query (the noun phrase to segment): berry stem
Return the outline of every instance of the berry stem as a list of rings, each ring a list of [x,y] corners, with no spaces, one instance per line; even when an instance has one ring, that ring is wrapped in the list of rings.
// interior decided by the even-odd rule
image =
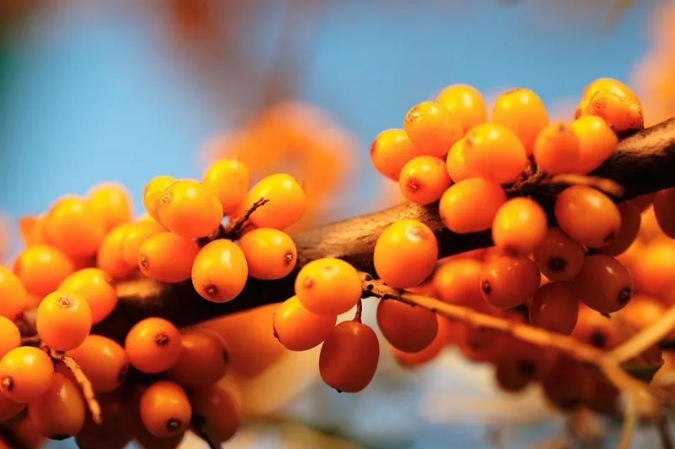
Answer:
[[[239,238],[241,232],[247,224],[252,214],[258,209],[270,201],[264,198],[261,198],[255,202],[238,218],[232,222],[228,223],[223,232],[225,238],[235,240]]]
[[[353,319],[354,322],[361,323],[362,321],[362,299],[358,299],[360,300],[357,302],[355,315]]]
[[[191,423],[195,433],[207,443],[209,449],[218,449],[219,445],[209,436],[205,428],[206,421],[204,417],[194,412],[193,411]]]
[[[91,383],[75,360],[71,357],[52,349],[48,349],[48,353],[53,360],[59,361],[65,364],[67,368],[71,371],[81,389],[89,410],[92,416],[92,420],[97,424],[102,424],[102,419],[101,408],[95,396]]]

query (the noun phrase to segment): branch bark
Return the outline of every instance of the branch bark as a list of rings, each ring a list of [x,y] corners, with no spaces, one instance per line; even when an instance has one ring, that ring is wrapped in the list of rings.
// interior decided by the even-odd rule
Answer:
[[[165,318],[180,326],[187,326],[221,316],[243,311],[268,304],[280,302],[294,295],[294,280],[299,269],[312,260],[324,257],[335,257],[343,259],[361,271],[374,274],[372,255],[377,238],[386,227],[399,220],[412,219],[421,221],[432,229],[439,243],[439,258],[493,245],[489,231],[458,235],[445,228],[438,214],[438,204],[423,206],[407,203],[386,210],[338,222],[293,235],[298,251],[297,269],[284,279],[273,281],[262,281],[250,279],[242,293],[231,302],[219,304],[208,302],[196,293],[190,282],[167,285],[144,279],[123,282],[118,285],[120,303],[111,316],[93,330],[121,341],[131,326],[140,320],[152,316]],[[621,139],[616,153],[591,175],[612,180],[624,187],[621,201],[675,186],[675,118]],[[540,173],[526,173],[520,181],[509,188],[507,192],[510,197],[522,195],[531,196],[550,211],[555,198],[564,187],[562,183],[551,182]]]

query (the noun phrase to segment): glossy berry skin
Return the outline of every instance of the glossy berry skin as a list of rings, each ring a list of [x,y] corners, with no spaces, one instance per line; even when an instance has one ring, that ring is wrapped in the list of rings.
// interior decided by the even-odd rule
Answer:
[[[84,400],[78,386],[66,375],[57,372],[53,375],[49,389],[44,394],[28,403],[28,414],[31,420],[45,437],[56,440],[61,440],[77,435],[84,425],[86,412]]]
[[[551,282],[540,287],[535,294],[530,306],[529,318],[532,325],[543,328],[549,331],[569,335],[573,330],[577,321],[578,315],[578,300],[574,292],[566,283],[556,282]]]
[[[432,284],[438,296],[438,298],[445,302],[472,308],[475,308],[485,303],[481,295],[481,277],[483,274],[483,263],[472,259],[455,259],[440,264],[433,274],[432,280]]]
[[[303,187],[294,177],[288,174],[280,173],[265,177],[252,187],[248,197],[248,205],[249,209],[257,200],[265,199],[270,200],[250,215],[250,223],[259,228],[266,227],[278,229],[284,229],[294,224],[301,219],[307,209],[307,197]]]
[[[442,159],[432,156],[420,156],[411,160],[403,167],[399,179],[399,186],[401,191],[408,200],[417,204],[425,205],[438,201],[447,188],[450,186],[451,182],[447,169],[446,164]]]
[[[38,307],[36,319],[36,328],[39,336],[46,345],[55,350],[62,351],[67,351],[75,348],[84,342],[92,327],[92,317],[91,310],[86,300],[66,291],[56,290],[45,297]]]
[[[0,265],[0,315],[14,321],[18,315],[24,310],[27,299],[27,293],[19,277],[8,269]]]
[[[296,295],[281,304],[275,312],[273,320],[273,327],[276,338],[288,349],[294,351],[303,351],[311,349],[322,343],[332,332],[335,326],[337,317],[333,315],[319,315],[306,309],[298,299]]]
[[[446,160],[446,169],[452,181],[456,183],[473,176],[467,167],[466,156],[467,147],[465,138],[462,138],[453,145],[448,154]]]
[[[206,387],[197,389],[191,392],[190,399],[195,411],[205,420],[205,431],[217,444],[221,444],[231,439],[235,434],[241,423],[241,415],[239,410],[239,406],[233,397],[229,392],[217,385],[213,385]]]
[[[460,123],[455,120],[453,115],[449,110],[438,103],[430,101],[425,101],[411,108],[406,115],[404,121],[404,129],[412,142],[423,154],[441,158],[446,155],[454,143],[462,137],[464,132]]]
[[[69,275],[75,271],[75,267],[71,259],[64,253],[55,247],[47,245],[35,245],[26,248],[17,258],[14,264],[13,270],[20,280],[27,291],[33,295],[44,296],[57,289],[59,284]]]
[[[163,232],[148,238],[141,246],[138,252],[137,261],[142,273],[149,278],[166,283],[177,283],[190,279],[193,264],[200,250],[199,245],[193,240],[171,232]]]
[[[102,220],[106,232],[122,224],[130,222],[132,217],[132,207],[130,195],[127,189],[122,185],[115,183],[104,183],[95,186],[90,189],[87,195],[90,207],[95,214]]]
[[[506,254],[523,257],[528,255],[543,242],[546,236],[548,225],[546,214],[541,206],[535,201],[528,198],[520,197],[509,200],[499,208],[492,225],[492,235],[495,245]]]
[[[489,229],[499,209],[506,201],[506,196],[500,185],[482,178],[474,177],[459,182],[448,188],[441,198],[439,206],[439,213],[443,222],[448,229],[456,233],[461,234],[483,231]],[[480,203],[480,208],[474,207]]]
[[[420,366],[432,360],[438,356],[450,341],[453,331],[455,331],[456,323],[444,317],[436,315],[438,330],[436,336],[429,345],[420,351],[414,352],[404,352],[397,349],[392,346],[391,350],[396,360],[401,366],[410,368]]]
[[[12,401],[25,403],[40,397],[49,389],[54,371],[52,360],[45,352],[38,348],[23,346],[9,351],[0,361],[0,392]]]
[[[556,122],[545,127],[537,137],[534,145],[533,156],[538,167],[545,172],[551,175],[567,173],[573,173],[577,166],[580,149],[580,141],[571,125],[565,122]]]
[[[193,263],[191,275],[193,285],[199,294],[208,301],[220,303],[230,301],[240,294],[246,283],[248,276],[248,265],[244,254],[240,247],[230,240],[224,239],[218,239],[209,243],[200,250]]]
[[[50,208],[45,221],[45,231],[53,245],[72,257],[87,257],[95,254],[105,235],[105,221],[96,213],[87,200],[77,197],[66,197],[59,200]]]
[[[86,301],[89,306],[92,317],[92,324],[97,324],[107,317],[116,307],[118,302],[118,298],[115,287],[110,276],[102,270],[97,268],[88,268],[78,271],[67,277],[59,286],[59,290],[70,293]]]
[[[490,262],[485,264],[480,283],[482,294],[486,301],[495,307],[507,309],[518,306],[530,300],[539,288],[541,280],[541,275],[539,269],[533,261],[525,257],[519,258],[505,256],[496,258]]]
[[[398,301],[385,299],[380,301],[377,311],[377,322],[380,330],[387,341],[395,348],[403,352],[412,353],[418,352],[429,346],[437,335],[438,329],[438,321],[434,312],[419,307],[415,307]]]
[[[297,250],[295,244],[289,235],[282,231],[271,228],[259,228],[246,233],[239,239],[238,244],[246,258],[250,276],[257,279],[268,280],[280,279],[288,275],[295,267],[297,260]]]
[[[170,185],[162,194],[158,207],[159,221],[171,231],[188,238],[198,238],[208,236],[220,225],[223,215],[223,210],[217,195],[200,183],[188,180],[180,180]]]
[[[140,416],[143,424],[150,434],[159,438],[169,438],[181,434],[189,427],[192,416],[192,409],[185,390],[173,381],[160,380],[147,387],[142,393],[139,406]]]
[[[138,267],[138,261],[140,249],[147,240],[156,235],[167,232],[166,228],[158,222],[152,219],[138,221],[129,225],[126,230],[122,244],[122,256],[127,264],[134,267]]]
[[[378,172],[387,177],[395,181],[399,181],[399,175],[405,164],[414,158],[422,155],[421,151],[414,145],[406,133],[403,129],[388,129],[379,133],[371,144],[370,153],[371,162]]]
[[[536,93],[528,89],[522,88],[515,88],[499,95],[494,104],[492,110],[492,122],[506,126],[512,130],[518,137],[524,145],[528,155],[532,154],[536,139],[539,134],[548,124],[548,115],[545,106],[542,101]]]
[[[597,93],[602,93],[607,92],[622,97],[626,98],[632,102],[639,103],[639,98],[629,86],[622,82],[616,79],[605,77],[594,80],[585,87],[582,94],[582,99],[588,99],[592,97]]]
[[[0,316],[0,359],[11,350],[21,346],[21,335],[19,329],[15,323],[9,319],[3,316]]]
[[[603,315],[599,312],[581,303],[579,309],[579,314],[577,322],[572,335],[575,339],[604,351],[611,351],[620,345],[624,340],[619,329],[623,320],[621,319],[617,320]],[[629,305],[633,304],[632,300]],[[629,309],[622,309],[627,311]]]
[[[168,370],[178,361],[182,348],[181,335],[177,328],[167,320],[152,317],[142,320],[132,327],[125,338],[125,350],[132,366],[143,372],[153,374]]]
[[[6,421],[18,415],[25,407],[25,403],[20,403],[13,401],[9,399],[4,395],[0,394],[0,421]]]
[[[554,227],[548,229],[546,236],[543,242],[537,247],[533,253],[534,260],[543,274],[552,281],[564,281],[571,280],[579,271],[583,263],[585,254],[583,247],[558,228]]]
[[[345,321],[336,326],[321,348],[319,363],[320,374],[325,383],[340,392],[356,393],[365,389],[374,377],[378,365],[380,349],[378,339],[374,331],[367,325],[352,321]]]
[[[599,249],[600,252],[611,256],[616,256],[626,251],[636,239],[639,233],[641,225],[641,215],[639,210],[634,203],[629,201],[618,204],[621,220],[621,226],[613,242]]]
[[[475,127],[468,131],[465,137],[466,153],[465,152],[467,168],[471,173],[499,184],[511,183],[517,180],[521,175],[528,163],[526,150],[519,138],[508,128],[495,123],[489,123]]]
[[[312,261],[301,269],[295,281],[295,292],[302,305],[310,311],[320,315],[336,316],[352,309],[361,298],[362,289],[360,276],[354,267],[342,260],[333,258],[324,258]]]
[[[227,370],[229,359],[228,353],[224,343],[220,337],[213,333],[201,331],[194,331],[182,334],[182,348],[179,359],[167,373],[168,378],[186,387],[204,387],[214,383],[224,376]]]
[[[158,212],[159,204],[165,190],[174,183],[176,182],[176,178],[165,175],[160,175],[151,179],[144,188],[143,197],[142,199],[145,210],[154,220],[159,221],[160,219]]]
[[[580,272],[573,279],[572,286],[578,297],[589,307],[600,312],[613,313],[623,308],[633,296],[633,283],[632,276],[622,264],[612,257],[602,254],[593,254],[586,257]]]
[[[586,174],[597,168],[610,156],[615,152],[618,141],[617,136],[602,118],[594,116],[586,116],[580,118],[572,123],[572,127],[579,140],[579,156],[575,170],[576,173]]]
[[[126,353],[123,347],[113,340],[104,336],[98,335],[89,335],[81,345],[69,351],[68,355],[74,358],[91,383],[95,393],[105,393],[113,391],[120,386],[125,379],[129,369],[129,361]]]
[[[610,244],[616,237],[621,227],[621,216],[617,207],[606,195],[591,187],[580,185],[576,185],[567,188],[560,194],[555,203],[555,216],[561,229],[573,239],[582,244],[592,248],[599,248]]]
[[[127,234],[132,227],[132,224],[124,224],[110,230],[105,237],[97,254],[96,265],[110,276],[114,280],[121,280],[131,275],[137,268],[137,263],[131,264],[127,263],[124,257],[124,244]]]
[[[642,106],[639,102],[634,102],[627,98],[608,92],[596,92],[593,96],[585,100],[579,105],[580,117],[591,116],[596,116],[602,118],[611,128],[615,132],[622,132],[632,130],[638,130],[644,128],[644,120]]]
[[[487,109],[484,99],[478,90],[471,86],[463,84],[454,84],[443,89],[436,98],[436,102],[440,104],[453,114],[453,119],[461,125],[464,133],[474,127],[487,121]]]
[[[391,287],[398,288],[405,288],[419,285],[431,275],[438,256],[438,244],[435,236],[429,227],[416,220],[402,220],[392,224],[386,228],[378,238],[375,246],[373,258],[375,270],[380,278]]]
[[[221,204],[224,214],[228,215],[234,211],[240,203],[246,199],[251,183],[251,176],[250,171],[244,163],[234,158],[224,158],[216,161],[209,166],[206,171],[203,178],[203,184],[216,194]]]

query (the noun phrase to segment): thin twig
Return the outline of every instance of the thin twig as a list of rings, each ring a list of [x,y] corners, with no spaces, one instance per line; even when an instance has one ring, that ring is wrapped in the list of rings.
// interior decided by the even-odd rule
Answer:
[[[199,414],[193,412],[192,419],[191,421],[193,429],[198,436],[207,443],[209,449],[218,449],[219,445],[209,436],[205,428],[206,421],[204,417]]]
[[[623,424],[617,448],[620,449],[630,449],[633,436],[637,421],[637,414],[635,401],[633,397],[629,396],[626,399],[626,403],[624,409],[624,415]]]
[[[355,315],[353,319],[354,322],[361,323],[362,321],[362,301],[360,298],[358,302],[357,302]]]
[[[592,176],[573,174],[560,174],[546,180],[545,182],[552,184],[583,185],[593,187],[617,198],[619,198],[624,194],[624,189],[621,185],[610,179]]]
[[[62,362],[72,373],[80,387],[88,407],[91,413],[93,422],[100,425],[102,421],[101,407],[95,396],[91,383],[78,364],[73,358],[55,350],[49,348],[49,355],[55,360]]]
[[[258,209],[263,206],[271,200],[265,198],[261,198],[255,202],[239,217],[232,222],[228,223],[223,232],[225,237],[233,240],[238,238],[241,232],[247,224],[252,214]]]
[[[21,345],[24,346],[39,346],[42,342],[42,341],[39,336],[40,335],[31,335],[33,336],[22,337],[21,340]]]
[[[661,340],[675,328],[675,305],[673,305],[663,314],[659,320],[651,324],[635,334],[633,337],[612,351],[612,355],[617,361],[622,362],[630,359],[634,357]]]

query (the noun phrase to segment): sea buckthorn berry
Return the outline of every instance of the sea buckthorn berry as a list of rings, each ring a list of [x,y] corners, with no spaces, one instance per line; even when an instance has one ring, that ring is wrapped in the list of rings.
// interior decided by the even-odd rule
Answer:
[[[127,355],[121,345],[109,338],[99,335],[89,335],[80,346],[68,351],[68,355],[74,358],[91,383],[94,391],[98,393],[105,393],[113,391],[123,383],[129,370],[129,363]],[[205,366],[200,366],[199,370],[205,369]]]
[[[471,172],[467,169],[466,154],[467,147],[465,138],[462,138],[453,145],[448,154],[446,160],[446,167],[448,174],[453,182],[458,182],[468,178],[472,177]]]
[[[0,266],[0,315],[13,320],[23,311],[26,305],[27,297],[27,293],[20,279],[15,274],[5,267]]]
[[[585,87],[582,94],[582,99],[589,99],[598,93],[598,92],[603,93],[607,92],[627,99],[632,102],[636,103],[640,102],[638,97],[632,89],[624,83],[615,79],[604,77],[606,78],[598,78]]]
[[[186,387],[204,387],[214,383],[224,376],[227,370],[229,358],[227,350],[221,338],[213,333],[201,331],[195,331],[182,334],[182,350],[177,362],[167,372],[168,378]]]
[[[30,246],[38,244],[50,244],[48,236],[46,235],[45,228],[46,214],[37,217],[31,216],[22,216],[19,220],[19,228],[20,236],[25,246]]]
[[[45,297],[38,307],[36,319],[36,327],[38,334],[44,343],[52,349],[60,351],[67,351],[73,349],[82,344],[90,332],[92,325],[92,316],[91,309],[86,301],[80,297],[68,291],[56,290]]]
[[[16,402],[26,403],[43,395],[49,388],[54,371],[54,367],[51,359],[43,350],[28,346],[22,346],[9,351],[0,361],[0,391],[9,399]]]
[[[340,392],[353,393],[359,392],[366,388],[373,378],[375,374],[379,360],[380,349],[378,339],[374,331],[367,325],[352,321],[345,321],[336,326],[321,348],[319,363],[320,374],[325,383]]]
[[[399,179],[399,184],[401,191],[408,200],[415,203],[424,205],[432,203],[439,200],[442,195],[450,185],[451,181],[447,171],[446,163],[440,158],[432,156],[420,156],[411,160],[403,167]]]
[[[602,254],[593,254],[586,257],[580,271],[572,281],[572,287],[579,299],[592,309],[605,313],[613,313],[623,308],[633,296],[633,280],[631,275],[625,267],[613,257]]]
[[[136,267],[138,265],[139,251],[144,242],[153,236],[162,233],[167,232],[167,229],[154,220],[145,220],[130,224],[127,228],[125,234],[122,244],[122,255],[126,264]]]
[[[319,315],[306,309],[295,295],[281,304],[274,314],[273,323],[273,327],[276,338],[288,349],[295,351],[303,351],[311,349],[322,343],[332,332],[335,326],[337,318],[335,315]]]
[[[583,263],[585,254],[582,246],[577,242],[573,240],[558,228],[549,228],[544,240],[533,252],[534,259],[542,273],[552,281],[566,281],[572,279],[579,271]]]
[[[659,297],[669,294],[675,286],[675,278],[673,274],[675,271],[675,241],[668,239],[662,239],[649,244],[640,250],[630,267],[630,271],[634,278],[635,289],[641,293]]]
[[[641,214],[646,211],[653,203],[655,199],[656,193],[651,193],[649,194],[645,194],[628,201],[638,209]]]
[[[639,233],[641,222],[641,215],[639,209],[631,202],[623,202],[618,205],[621,218],[621,226],[613,242],[599,249],[601,253],[613,256],[616,256],[626,251],[636,239]]]
[[[579,313],[576,325],[571,335],[577,340],[595,347],[604,351],[611,351],[620,345],[624,341],[619,330],[617,321],[596,311],[581,303],[579,306]],[[628,307],[634,302],[631,300]]]
[[[114,280],[121,280],[132,274],[137,268],[137,262],[133,265],[127,263],[124,258],[124,243],[126,239],[127,232],[132,228],[132,224],[124,224],[114,228],[108,232],[101,245],[97,254],[96,265],[110,276]]]
[[[405,164],[416,157],[422,155],[421,151],[412,143],[406,132],[402,129],[388,129],[379,133],[371,145],[370,150],[370,155],[371,161],[376,169],[385,176],[395,181],[398,181],[400,172]]]
[[[641,214],[641,226],[638,235],[638,239],[645,244],[653,242],[657,240],[668,240],[664,237],[668,237],[661,228],[656,217],[654,204],[646,208]]]
[[[79,449],[122,449],[128,446],[134,435],[140,425],[136,404],[130,404],[128,398],[115,392],[111,394],[97,394],[97,399],[101,407],[101,414],[104,418],[102,424],[96,424],[88,413],[85,419],[84,426],[74,439]]]
[[[171,232],[164,232],[155,235],[144,241],[138,252],[138,264],[143,274],[149,278],[168,283],[176,283],[184,281],[190,278],[193,264],[200,250],[199,245],[193,240]]]
[[[378,326],[384,337],[395,348],[406,353],[413,353],[423,350],[431,344],[438,332],[438,321],[435,314],[429,310],[413,306],[394,300],[385,299],[380,301],[377,310],[377,320]]]
[[[237,431],[241,423],[241,417],[238,404],[230,393],[221,387],[216,385],[212,385],[207,387],[194,390],[190,395],[190,400],[196,412],[205,420],[204,429],[209,436],[219,445],[231,439]]]
[[[436,101],[452,113],[453,119],[461,125],[464,132],[474,127],[487,121],[487,108],[483,98],[479,91],[471,86],[463,84],[454,84],[443,89],[437,96]]]
[[[608,158],[615,152],[618,142],[618,138],[612,130],[602,118],[594,116],[587,116],[579,118],[572,123],[572,127],[579,140],[579,155],[574,172],[585,174],[591,172],[597,168]]]
[[[160,380],[146,388],[142,393],[139,406],[140,416],[145,428],[154,436],[160,438],[168,438],[182,433],[189,427],[192,416],[192,409],[186,393],[176,382]]]
[[[461,138],[464,132],[460,123],[456,121],[453,115],[449,110],[438,103],[430,101],[425,101],[411,108],[406,115],[404,121],[404,128],[412,143],[420,150],[422,154],[439,157],[440,158],[445,156],[455,142]]]
[[[187,238],[198,238],[207,236],[220,226],[223,215],[222,207],[216,194],[200,183],[189,180],[179,180],[168,187],[162,194],[157,211],[160,219],[159,221],[171,231]]]
[[[57,372],[52,376],[49,388],[44,394],[28,403],[28,415],[43,436],[54,440],[63,440],[78,434],[84,424],[86,412],[85,405],[79,387],[64,374]]]
[[[103,222],[106,232],[120,225],[131,221],[132,213],[132,208],[130,195],[126,188],[119,184],[115,183],[105,183],[93,187],[88,194],[89,205],[94,212]]]
[[[438,255],[438,243],[435,236],[429,227],[416,220],[402,220],[392,224],[386,228],[378,238],[374,250],[373,259],[375,270],[380,278],[391,287],[398,288],[405,288],[419,285],[429,277],[433,271]]]
[[[560,194],[555,203],[555,216],[561,229],[572,238],[582,244],[592,248],[599,248],[607,245],[614,241],[621,227],[621,215],[616,205],[605,195],[592,187],[580,185],[576,185],[567,188]]]
[[[224,214],[228,215],[235,210],[242,201],[246,200],[251,183],[251,175],[249,169],[244,163],[237,159],[231,158],[217,160],[211,164],[206,171],[203,178],[203,184],[215,193],[221,204]]]
[[[279,279],[288,275],[295,267],[297,260],[297,252],[295,244],[289,235],[282,231],[270,228],[261,228],[250,231],[241,237],[238,244],[246,257],[250,276],[257,279],[270,280]]]
[[[251,223],[257,227],[268,227],[278,229],[283,229],[290,226],[300,220],[307,209],[307,197],[303,187],[295,178],[287,174],[280,173],[265,177],[253,186],[249,194],[248,208],[261,199],[267,199],[267,203],[257,209],[250,217]]]
[[[667,310],[662,301],[647,295],[637,294],[631,300],[617,315],[616,325],[628,326],[632,331],[638,331],[648,327],[653,323],[659,320]],[[672,340],[675,336],[675,330],[671,330],[662,340]]]
[[[520,177],[528,163],[526,150],[516,134],[506,127],[495,123],[489,123],[475,127],[468,131],[465,137],[465,145],[466,169],[473,174],[500,184],[512,183]]]
[[[525,147],[528,155],[531,155],[534,147],[535,141],[540,132],[548,125],[548,116],[546,108],[539,96],[531,90],[523,88],[515,88],[501,94],[496,99],[492,109],[492,122],[506,126],[516,134]]]
[[[490,328],[460,322],[457,342],[457,347],[468,360],[476,362],[494,362],[499,356],[502,351],[502,346],[505,341],[506,336],[503,332]]]
[[[14,265],[14,271],[27,291],[31,294],[44,296],[57,289],[59,284],[69,275],[76,270],[72,261],[67,255],[57,248],[49,245],[35,245],[27,248],[16,258]]]
[[[45,230],[49,237],[52,244],[72,257],[83,257],[95,255],[105,235],[105,221],[96,213],[87,200],[77,197],[64,197],[56,202],[48,212],[45,224]]]
[[[183,431],[174,436],[165,438],[159,438],[151,434],[140,422],[138,428],[135,432],[134,438],[135,438],[134,442],[140,447],[146,449],[178,449],[182,444],[187,432]]]
[[[540,132],[535,141],[533,155],[536,163],[539,168],[545,172],[552,175],[574,172],[578,164],[580,145],[579,139],[571,125],[565,122],[560,121],[549,125]]]
[[[147,373],[157,373],[168,370],[178,361],[182,348],[182,342],[180,332],[172,323],[164,319],[154,317],[142,320],[132,327],[125,338],[125,350],[131,364],[140,371]]]
[[[295,281],[295,292],[302,305],[310,311],[320,315],[336,316],[352,309],[361,298],[362,290],[361,281],[358,273],[355,268],[345,261],[334,258],[322,258],[310,262],[301,269]]]
[[[497,364],[510,366],[509,370],[512,370],[519,375],[524,377],[529,381],[540,381],[544,379],[553,368],[558,357],[558,353],[543,347],[525,342],[519,339],[509,337],[501,344],[502,352],[498,358]],[[515,322],[522,323],[526,319],[524,316],[521,320]]]
[[[535,294],[529,308],[529,320],[532,325],[543,328],[550,331],[569,335],[573,330],[577,321],[578,315],[578,300],[574,292],[566,283],[558,282],[551,282],[540,287]]]
[[[445,302],[472,308],[475,308],[485,302],[482,298],[480,286],[483,269],[483,264],[478,261],[470,259],[455,259],[441,263],[434,273],[432,279],[432,284],[439,298]]]
[[[542,384],[544,395],[553,405],[564,410],[572,410],[582,405],[584,398],[589,397],[592,393],[594,386],[593,378],[590,371],[578,361],[566,355],[560,355],[552,370],[547,375]]]
[[[151,217],[158,221],[160,220],[158,212],[159,204],[165,190],[170,186],[177,181],[174,177],[163,175],[152,178],[144,188],[143,197],[142,199],[145,210]]]
[[[536,264],[528,258],[507,257],[498,257],[485,265],[480,284],[483,297],[493,306],[505,309],[515,307],[530,300],[538,289],[541,281],[541,274]]]
[[[658,224],[661,230],[670,238],[675,238],[675,187],[657,192],[653,200],[654,205],[653,210]]]
[[[25,408],[25,404],[16,402],[9,399],[4,395],[0,394],[0,422],[9,420],[13,418],[19,414]],[[5,446],[6,449],[11,449],[9,446]]]
[[[192,282],[199,295],[212,302],[228,302],[240,294],[246,283],[248,276],[248,265],[243,251],[231,240],[219,239],[209,243],[200,250],[194,261],[191,274]]]
[[[544,241],[548,227],[546,214],[541,206],[532,199],[520,197],[509,200],[499,208],[492,225],[492,235],[495,246],[507,254],[515,256],[527,256],[539,245]]]
[[[96,268],[86,268],[72,274],[62,281],[58,289],[72,294],[86,301],[91,311],[92,320],[92,324],[97,324],[110,315],[115,308],[118,302],[118,298],[115,287],[112,283],[111,277],[103,270]]]
[[[444,348],[449,342],[455,327],[457,326],[456,323],[442,316],[436,315],[437,325],[438,330],[436,335],[432,342],[426,347],[420,351],[414,352],[407,352],[401,351],[393,347],[391,349],[394,356],[398,363],[405,367],[412,367],[419,366],[434,359]]]
[[[21,344],[21,335],[19,329],[15,323],[9,319],[3,316],[0,316],[0,358],[1,358],[10,351],[20,346]]]
[[[611,127],[614,132],[619,132],[631,130],[636,130],[644,128],[644,122],[642,106],[639,102],[635,102],[627,98],[608,92],[601,91],[596,93],[591,97],[583,101],[579,107],[580,111],[580,117],[591,116],[596,116],[602,118]]]
[[[482,178],[469,178],[453,185],[442,195],[439,206],[439,214],[445,226],[453,232],[460,234],[483,231],[489,229],[499,209],[506,201],[506,194],[499,184]]]
[[[498,360],[495,365],[495,380],[501,389],[507,392],[513,392],[513,393],[521,391],[530,384],[531,380],[528,376],[520,372],[513,363],[506,363],[510,360],[507,359],[503,360]]]

